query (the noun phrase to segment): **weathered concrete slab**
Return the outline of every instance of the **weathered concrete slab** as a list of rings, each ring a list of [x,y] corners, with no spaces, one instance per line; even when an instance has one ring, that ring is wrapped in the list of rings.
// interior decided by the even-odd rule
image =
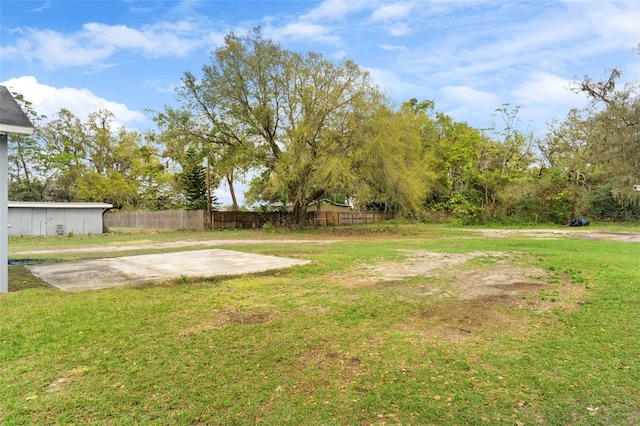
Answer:
[[[259,272],[309,263],[304,260],[254,254],[218,249],[118,257],[112,258],[27,266],[31,273],[52,285],[66,291],[79,291],[100,289],[124,285],[150,282],[177,278],[181,276],[196,277],[205,277],[221,275],[232,275]]]

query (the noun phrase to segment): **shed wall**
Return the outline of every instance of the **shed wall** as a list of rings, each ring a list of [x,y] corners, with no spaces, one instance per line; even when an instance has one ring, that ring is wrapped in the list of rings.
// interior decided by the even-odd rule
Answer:
[[[50,207],[44,208],[22,207],[9,207],[8,222],[10,226],[9,231],[9,236],[30,235],[62,235],[71,233],[78,234],[103,233],[102,208],[60,208]]]

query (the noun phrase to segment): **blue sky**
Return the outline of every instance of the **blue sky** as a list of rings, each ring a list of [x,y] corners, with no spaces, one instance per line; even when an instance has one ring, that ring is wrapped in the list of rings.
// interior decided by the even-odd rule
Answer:
[[[288,50],[320,52],[331,59],[351,59],[369,71],[374,81],[398,104],[412,97],[435,100],[436,109],[479,128],[491,127],[495,109],[505,103],[520,107],[521,127],[542,134],[551,119],[564,117],[570,108],[585,106],[585,98],[567,90],[573,81],[587,75],[598,79],[614,66],[623,70],[625,79],[640,80],[640,1],[578,1],[316,0],[86,1],[2,0],[0,7],[0,83],[24,95],[41,115],[53,116],[60,108],[67,108],[84,120],[88,113],[104,107],[116,113],[117,123],[131,129],[145,130],[152,126],[147,109],[160,110],[166,105],[176,105],[173,90],[186,70],[197,74],[231,29],[238,34],[260,25],[264,36],[278,41]]]

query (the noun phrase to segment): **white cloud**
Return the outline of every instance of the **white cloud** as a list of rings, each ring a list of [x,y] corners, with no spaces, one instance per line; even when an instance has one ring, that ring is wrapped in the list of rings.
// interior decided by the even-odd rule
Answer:
[[[336,60],[342,60],[346,58],[347,58],[347,52],[346,52],[342,50],[335,52],[331,57]]]
[[[224,40],[228,33],[217,31],[212,31],[208,33],[207,37],[209,41],[207,44],[213,48],[218,47],[224,45]]]
[[[395,20],[407,17],[411,11],[413,7],[412,3],[405,2],[393,3],[395,4],[384,5],[375,10],[371,15],[369,19],[370,23],[385,22]]]
[[[141,84],[145,87],[151,88],[159,93],[175,93],[177,88],[180,86],[176,83],[167,83],[166,81],[157,79],[151,80],[146,80]]]
[[[92,64],[97,67],[104,69],[105,65],[100,62],[112,55],[115,50],[110,46],[101,47],[85,45],[54,31],[38,31],[30,33],[29,38],[20,39],[12,46],[0,47],[0,60],[5,61],[15,60],[28,61],[39,60],[46,70],[52,70],[57,68]]]
[[[218,32],[204,32],[199,25],[191,21],[184,20],[173,23],[165,22],[135,29],[120,25],[113,26],[94,23],[85,24],[83,27],[92,43],[98,45],[111,46],[115,49],[122,50],[128,49],[138,51],[149,57],[164,57],[168,56],[183,57],[197,49],[208,44],[206,40],[213,39],[221,42],[225,35]]]
[[[268,26],[263,29],[263,32],[266,37],[280,40],[288,38],[295,39],[312,40],[336,45],[340,43],[341,41],[340,37],[330,34],[330,30],[326,27],[322,25],[300,22],[293,22],[279,28]]]
[[[443,95],[449,102],[465,105],[471,107],[482,107],[485,111],[488,107],[492,110],[496,108],[501,104],[498,96],[492,92],[481,91],[467,86],[447,86],[440,89],[439,93]]]
[[[399,99],[403,102],[413,97],[421,99],[424,99],[428,97],[428,90],[415,84],[404,81],[395,73],[386,69],[366,67],[363,67],[369,74],[373,82],[383,91],[389,95],[393,95],[394,99]]]
[[[407,47],[402,45],[401,45],[400,45],[380,44],[379,47],[384,50],[389,51],[399,51],[404,52],[408,51]]]
[[[49,120],[62,108],[68,109],[81,120],[86,120],[89,114],[100,109],[106,109],[114,113],[114,123],[115,127],[123,126],[128,128],[137,123],[141,123],[147,120],[142,112],[129,110],[125,105],[98,97],[89,90],[66,87],[57,88],[39,83],[34,76],[22,76],[24,77],[13,78],[0,83],[5,86],[11,91],[22,94],[26,100],[32,103],[34,109],[38,114],[47,116]]]
[[[559,107],[566,110],[572,107],[576,107],[585,101],[585,96],[569,91],[573,82],[550,73],[537,71],[531,74],[528,80],[522,82],[515,87],[511,92],[517,104],[520,105],[535,106],[553,104],[555,109]]]
[[[640,2],[636,1],[624,2],[619,1],[617,2],[592,2],[589,8],[582,8],[581,4],[573,5],[572,11],[578,13],[583,10],[584,18],[581,22],[593,32],[597,33],[599,39],[599,43],[605,46],[609,49],[616,48],[622,49],[635,47],[640,39]]]
[[[47,0],[43,5],[29,10],[27,12],[36,13],[42,12],[48,9],[51,9],[52,5],[51,4],[51,0]]]
[[[528,19],[512,19],[513,13],[526,13],[529,4],[505,3],[501,8],[506,9],[503,16],[493,10],[487,11],[485,15],[472,15],[474,20],[452,19],[456,27],[448,24],[449,20],[436,19],[445,35],[437,38],[438,43],[411,48],[411,55],[405,55],[405,64],[446,84],[474,86],[480,81],[487,85],[502,85],[510,81],[520,81],[522,76],[535,71],[548,72],[570,78],[591,72],[596,60],[601,62],[600,69],[626,64],[602,62],[598,55],[607,55],[618,50],[632,50],[640,39],[640,26],[637,21],[640,14],[640,3],[636,1],[628,2],[580,2],[561,3],[549,8],[540,8]],[[491,24],[478,25],[476,21],[486,21]],[[414,16],[419,11],[411,11]]]
[[[306,14],[301,16],[301,20],[307,20],[316,21],[325,19],[340,20],[345,18],[350,13],[356,12],[371,6],[373,0],[326,0]]]
[[[504,103],[496,93],[478,90],[467,86],[457,86],[451,85],[439,89],[436,99],[436,110],[442,110],[456,121],[464,121],[475,127],[482,128],[486,128],[491,126],[491,114]]]
[[[223,36],[219,33],[203,29],[202,23],[198,24],[187,19],[173,23],[165,22],[144,26],[138,29],[120,25],[109,25],[97,23],[85,23],[81,30],[74,33],[66,34],[50,30],[43,30],[31,28],[22,29],[18,32],[25,35],[13,45],[2,47],[0,51],[0,58],[7,60],[14,58],[31,61],[36,60],[41,62],[46,69],[50,70],[67,67],[89,65],[100,68],[104,67],[104,62],[120,51],[132,51],[148,57],[183,57],[195,50],[205,46],[210,46],[211,41],[220,42]]]
[[[410,28],[407,24],[403,23],[396,23],[393,25],[386,26],[386,29],[391,35],[396,36],[403,36],[407,35],[411,33],[411,29]]]

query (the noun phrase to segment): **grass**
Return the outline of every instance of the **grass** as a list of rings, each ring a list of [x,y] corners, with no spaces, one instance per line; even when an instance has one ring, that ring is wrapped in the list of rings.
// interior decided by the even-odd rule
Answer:
[[[564,238],[550,240],[518,238],[487,239],[462,229],[413,225],[333,228],[290,233],[278,230],[211,233],[175,232],[10,240],[10,255],[29,249],[61,249],[152,241],[267,238],[300,239],[300,243],[224,246],[236,250],[310,259],[310,265],[246,276],[198,279],[182,276],[167,282],[78,293],[62,293],[32,278],[24,266],[10,266],[11,293],[0,296],[0,423],[9,425],[44,424],[417,424],[510,424],[632,425],[640,423],[640,255],[639,244]],[[504,267],[535,268],[529,293],[516,297],[490,296],[463,299],[424,290],[436,286],[451,290],[474,270],[478,277]],[[442,275],[406,277],[384,282],[367,278],[373,265],[401,263],[408,257],[406,250],[423,250],[450,255],[485,251],[501,255],[476,257]],[[95,257],[96,253],[45,254],[44,257],[73,259]],[[327,245],[308,242],[321,239],[337,240]]]

